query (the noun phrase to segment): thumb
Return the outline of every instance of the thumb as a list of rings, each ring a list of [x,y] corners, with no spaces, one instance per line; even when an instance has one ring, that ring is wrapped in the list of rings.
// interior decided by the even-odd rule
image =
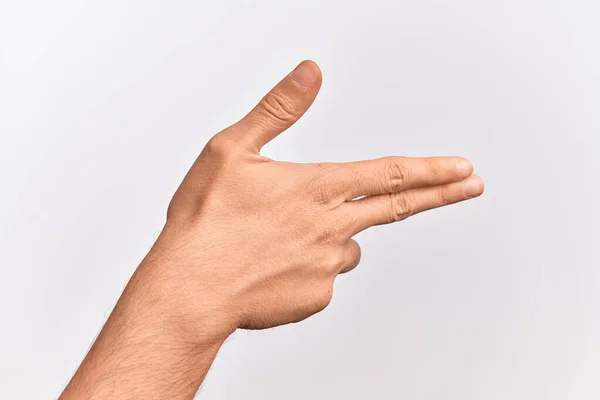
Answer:
[[[280,82],[255,106],[251,112],[240,121],[232,126],[228,132],[236,141],[246,144],[254,151],[259,151],[267,143],[294,124],[310,107],[318,94],[322,80],[321,71],[315,62],[306,60],[301,63],[287,76]]]

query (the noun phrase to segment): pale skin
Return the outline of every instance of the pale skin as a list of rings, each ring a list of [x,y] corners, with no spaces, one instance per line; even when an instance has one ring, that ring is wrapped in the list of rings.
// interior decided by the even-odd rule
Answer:
[[[468,160],[460,157],[413,158],[396,156],[348,163],[298,164],[271,160],[260,155],[261,148],[296,122],[311,106],[321,86],[321,72],[314,62],[304,61],[265,96],[247,116],[211,139],[189,171],[169,205],[166,224],[154,246],[136,270],[98,337],[59,399],[193,399],[221,346],[236,329],[263,329],[301,321],[324,309],[331,302],[333,283],[336,277],[355,268],[360,261],[360,247],[352,236],[372,226],[401,221],[417,213],[476,197],[483,193],[483,183]]]

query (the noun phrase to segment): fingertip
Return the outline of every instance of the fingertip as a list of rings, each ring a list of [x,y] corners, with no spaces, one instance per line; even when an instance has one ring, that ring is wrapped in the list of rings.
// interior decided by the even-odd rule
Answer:
[[[320,68],[314,61],[310,60],[304,60],[294,69],[290,75],[290,77],[295,83],[303,88],[308,89],[314,88],[320,84],[322,78],[322,74]]]
[[[485,191],[485,183],[481,177],[478,175],[474,175],[480,180],[481,184],[481,191],[480,195],[484,193]]]
[[[456,171],[459,178],[466,178],[472,175],[474,170],[472,163],[468,160],[460,157],[456,163]]]
[[[470,198],[481,196],[483,194],[485,187],[484,183],[481,177],[477,175],[473,175],[464,182],[465,194]]]

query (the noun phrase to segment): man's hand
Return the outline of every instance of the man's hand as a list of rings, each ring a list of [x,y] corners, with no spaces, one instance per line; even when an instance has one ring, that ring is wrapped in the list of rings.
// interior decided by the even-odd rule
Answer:
[[[483,183],[467,160],[457,157],[416,158],[392,157],[348,163],[297,164],[270,160],[259,154],[261,147],[291,126],[309,109],[321,86],[321,74],[316,64],[306,60],[286,77],[243,119],[212,138],[189,171],[169,206],[166,225],[155,245],[136,272],[97,341],[63,396],[85,394],[97,398],[191,398],[205,375],[220,345],[236,328],[261,329],[300,321],[324,309],[331,301],[333,282],[337,275],[352,270],[360,260],[360,248],[352,236],[371,226],[399,221],[420,212],[479,196],[483,191]]]

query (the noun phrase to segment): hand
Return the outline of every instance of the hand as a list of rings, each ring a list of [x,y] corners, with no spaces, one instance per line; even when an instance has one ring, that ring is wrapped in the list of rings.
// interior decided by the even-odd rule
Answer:
[[[206,312],[212,313],[227,334],[237,328],[261,329],[302,320],[324,309],[331,301],[334,277],[355,268],[360,258],[360,247],[351,237],[371,226],[399,221],[422,211],[479,196],[484,191],[481,178],[472,175],[472,166],[467,160],[455,157],[417,158],[389,157],[361,162],[304,164],[274,161],[259,155],[261,147],[295,123],[311,106],[321,86],[321,74],[316,64],[306,60],[286,77],[241,121],[219,133],[210,140],[185,178],[169,206],[166,226],[145,264],[153,266],[153,274],[163,287],[171,287],[172,312],[192,336],[206,322]]]
[[[84,398],[112,399],[147,398],[192,399],[224,340],[237,328],[260,329],[300,321],[325,308],[331,301],[334,277],[355,268],[360,258],[360,247],[351,237],[370,226],[400,221],[419,212],[478,196],[484,191],[481,179],[472,175],[472,165],[459,157],[427,158],[392,157],[351,163],[297,164],[270,160],[259,154],[261,147],[296,122],[312,104],[321,84],[321,73],[313,62],[304,62],[285,78],[243,119],[212,138],[186,176],[169,206],[166,225],[152,249],[133,275],[96,341],[60,398],[64,400]]]

